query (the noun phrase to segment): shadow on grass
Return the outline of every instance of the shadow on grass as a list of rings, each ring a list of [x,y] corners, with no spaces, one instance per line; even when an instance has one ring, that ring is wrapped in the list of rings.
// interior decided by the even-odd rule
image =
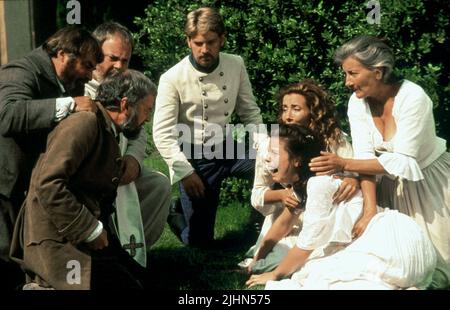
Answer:
[[[239,220],[235,224],[225,228],[221,224],[219,229],[226,231],[218,234],[216,229],[217,240],[205,249],[188,247],[181,244],[166,227],[162,240],[149,254],[148,261],[146,289],[167,290],[232,290],[245,289],[245,282],[249,276],[236,265],[244,258],[245,253],[255,242],[258,235],[257,226],[254,221],[261,221],[262,217],[247,206],[237,205],[230,207],[220,208],[218,216],[223,220],[238,213]]]

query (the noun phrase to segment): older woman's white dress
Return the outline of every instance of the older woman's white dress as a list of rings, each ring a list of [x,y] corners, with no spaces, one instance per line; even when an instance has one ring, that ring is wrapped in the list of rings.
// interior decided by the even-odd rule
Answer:
[[[296,246],[305,250],[313,250],[305,265],[290,278],[279,281],[269,281],[265,289],[399,289],[412,287],[425,288],[430,284],[432,276],[436,263],[436,256],[434,248],[430,240],[418,225],[409,217],[393,210],[379,208],[379,212],[371,221],[361,237],[352,242],[351,233],[354,224],[362,212],[363,199],[360,191],[351,201],[338,204],[332,204],[332,195],[342,182],[329,176],[312,177],[308,183],[308,198],[303,219],[303,227],[296,242]]]
[[[377,200],[378,205],[398,210],[414,219],[429,237],[435,246],[438,256],[437,269],[433,279],[432,287],[442,288],[450,285],[450,155],[446,150],[446,141],[436,136],[432,102],[421,87],[410,81],[404,80],[395,98],[392,112],[396,125],[396,133],[390,141],[386,142],[374,124],[368,103],[364,99],[359,99],[353,94],[349,101],[348,112],[355,158],[363,159],[376,158],[389,174],[380,177],[377,189]]]

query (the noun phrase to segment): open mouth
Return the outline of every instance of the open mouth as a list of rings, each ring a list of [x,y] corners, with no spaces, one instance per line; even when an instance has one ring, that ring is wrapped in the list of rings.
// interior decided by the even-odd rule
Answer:
[[[277,173],[278,171],[278,166],[275,161],[270,160],[265,162],[265,170],[272,174]]]

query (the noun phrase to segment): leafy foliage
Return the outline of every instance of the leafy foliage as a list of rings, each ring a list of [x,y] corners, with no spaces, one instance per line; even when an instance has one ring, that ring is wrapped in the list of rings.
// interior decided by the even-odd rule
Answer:
[[[346,104],[350,95],[350,91],[345,89],[341,72],[333,63],[334,52],[342,43],[359,34],[370,34],[386,38],[395,51],[399,73],[422,86],[434,102],[438,134],[448,140],[450,136],[448,128],[450,124],[449,113],[450,100],[449,65],[443,58],[450,53],[449,38],[448,0],[380,0],[381,10],[381,24],[369,24],[366,19],[371,8],[367,8],[368,1],[333,1],[313,0],[309,1],[293,0],[253,0],[199,1],[189,4],[183,0],[157,0],[146,9],[143,17],[136,17],[135,22],[140,31],[135,34],[137,41],[136,52],[143,60],[148,74],[155,80],[189,52],[183,32],[186,14],[191,10],[203,6],[213,6],[219,8],[224,17],[228,32],[225,52],[238,54],[244,58],[252,83],[253,89],[265,121],[274,122],[277,106],[275,96],[281,86],[307,78],[313,78],[323,84],[335,98],[337,108],[346,129]]]

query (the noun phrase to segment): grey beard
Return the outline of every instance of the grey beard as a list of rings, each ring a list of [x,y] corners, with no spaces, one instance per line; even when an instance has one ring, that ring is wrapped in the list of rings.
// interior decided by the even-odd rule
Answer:
[[[138,137],[136,136],[139,136],[141,129],[142,126],[138,126],[137,123],[138,114],[135,109],[130,109],[131,113],[131,115],[125,120],[123,124],[120,125],[121,130],[123,135],[128,139],[134,139]]]
[[[135,139],[139,136],[142,129],[142,127],[138,127],[134,129],[124,129],[122,132],[124,136],[128,139]]]

